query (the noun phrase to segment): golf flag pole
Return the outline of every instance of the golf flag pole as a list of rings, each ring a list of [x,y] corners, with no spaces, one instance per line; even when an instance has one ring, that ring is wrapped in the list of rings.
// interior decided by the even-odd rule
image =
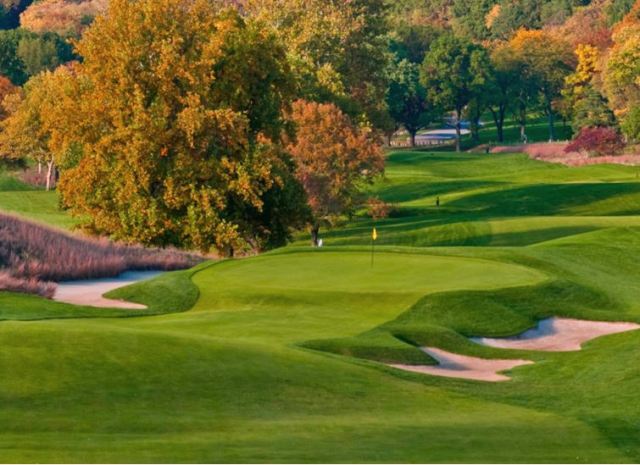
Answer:
[[[375,242],[377,239],[377,231],[375,227],[374,226],[372,231],[371,250],[371,265],[372,269],[374,265],[374,258]]]

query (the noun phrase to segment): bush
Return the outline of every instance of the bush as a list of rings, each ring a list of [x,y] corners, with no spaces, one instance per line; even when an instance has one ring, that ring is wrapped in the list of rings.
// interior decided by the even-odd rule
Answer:
[[[620,134],[613,128],[597,127],[595,128],[583,128],[572,142],[564,149],[565,153],[576,152],[586,152],[591,156],[617,155],[623,151],[625,144]]]
[[[367,213],[372,219],[377,220],[387,218],[391,213],[394,209],[393,205],[385,202],[377,197],[372,197],[367,200]]]

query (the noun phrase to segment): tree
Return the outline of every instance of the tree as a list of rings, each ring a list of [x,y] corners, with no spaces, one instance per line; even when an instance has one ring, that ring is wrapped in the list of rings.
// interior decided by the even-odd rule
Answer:
[[[555,99],[560,96],[566,76],[573,72],[575,58],[568,43],[561,39],[545,31],[520,29],[511,40],[510,44],[519,59],[523,63],[524,71],[523,78],[527,80],[530,88],[536,89],[541,99],[544,111],[548,119],[549,135],[549,140],[555,140],[554,117],[554,111],[553,104]]]
[[[479,0],[470,2],[466,0],[454,0],[452,10],[458,24],[464,35],[474,40],[482,40],[490,38],[490,31],[487,25],[487,17],[495,4],[495,0]]]
[[[394,56],[399,60],[406,60],[415,64],[421,64],[424,60],[424,58],[432,43],[444,32],[443,29],[428,24],[424,25],[411,25],[401,24],[393,30],[390,42],[390,49]]]
[[[640,102],[640,83],[637,78],[640,61],[640,4],[638,1],[631,10],[615,28],[612,36],[613,44],[609,52],[608,58],[603,71],[604,88],[607,96],[616,114],[622,116],[631,108],[637,106]]]
[[[587,127],[610,127],[616,125],[616,119],[609,107],[606,98],[592,86],[588,86],[583,92],[581,96],[576,102],[573,108],[572,128],[577,132],[581,129]]]
[[[45,70],[52,70],[65,63],[69,62],[75,58],[70,45],[59,36],[53,33],[46,33],[42,35],[28,35],[20,40],[16,51],[17,55],[23,62],[25,71],[28,76],[33,76]]]
[[[391,117],[395,121],[406,129],[410,135],[411,146],[415,147],[415,140],[417,132],[428,125],[432,117],[426,99],[426,90],[420,83],[418,66],[405,60],[400,60],[392,71],[390,84],[387,96],[387,103]]]
[[[0,31],[0,74],[7,77],[16,85],[23,85],[26,81],[28,77],[24,64],[18,56],[17,51],[19,40],[19,33],[13,31]]]
[[[627,137],[628,141],[636,143],[640,140],[640,107],[632,107],[627,113],[624,118],[621,125],[621,129],[624,135]]]
[[[511,37],[516,31],[522,28],[533,29],[539,29],[548,26],[560,25],[572,15],[574,4],[578,5],[582,2],[575,2],[571,0],[548,0],[544,1],[536,0],[500,0],[498,4],[500,5],[499,13],[493,21],[491,30],[496,38],[507,39]]]
[[[475,96],[479,96],[487,82],[490,68],[488,54],[483,47],[447,33],[438,39],[427,54],[421,68],[421,82],[427,90],[428,100],[436,106],[455,111],[456,143],[456,150],[461,151],[461,124],[462,112]]]
[[[107,14],[98,17],[77,45],[82,58],[67,86],[73,99],[63,99],[56,108],[60,129],[51,140],[50,149],[63,163],[59,186],[63,204],[83,218],[85,228],[119,239],[163,246],[174,245],[207,251],[214,247],[227,255],[251,247],[265,248],[280,232],[270,228],[288,228],[287,216],[275,218],[283,201],[302,201],[286,189],[296,182],[287,174],[291,169],[280,143],[286,125],[284,118],[293,90],[284,48],[273,34],[256,22],[244,20],[233,10],[212,8],[209,0],[138,0],[111,0]]]
[[[314,218],[311,229],[313,245],[318,245],[318,234],[322,224],[332,224],[342,215],[352,213],[360,185],[370,182],[384,171],[384,159],[379,143],[372,134],[355,126],[348,116],[333,104],[322,104],[301,100],[294,102],[291,118],[297,127],[296,138],[289,141],[287,148],[297,165],[296,175],[305,189]]]
[[[354,118],[364,118],[377,126],[385,118],[384,97],[387,86],[386,70],[388,62],[386,8],[384,0],[352,0],[347,2],[340,0],[245,0],[243,7],[247,14],[269,24],[287,46],[289,60],[297,78],[301,96],[309,100],[335,103],[344,111]]]
[[[84,30],[88,27],[96,16],[107,9],[108,0],[41,0],[30,5],[20,16],[21,27],[36,33],[54,32],[64,36],[74,36],[79,37]]]
[[[485,94],[487,105],[491,113],[496,126],[498,142],[504,142],[504,125],[508,109],[519,102],[521,95],[525,90],[523,83],[522,62],[518,61],[516,56],[513,50],[508,43],[503,42],[496,44],[490,55],[491,64],[492,68],[490,78],[490,86]]]
[[[47,163],[46,189],[50,190],[54,181],[57,150],[56,144],[60,129],[58,115],[58,110],[66,99],[67,84],[72,78],[70,70],[61,68],[54,73],[47,71],[31,79],[26,85],[22,94],[12,93],[9,101],[5,98],[4,104],[9,116],[3,121],[0,136],[0,155],[5,159],[16,160],[26,157],[35,161],[39,164]]]
[[[609,25],[613,25],[623,19],[629,12],[632,8],[636,0],[613,0],[608,2],[606,10]]]
[[[0,0],[0,29],[14,29],[20,26],[19,17],[20,15],[34,0]]]
[[[18,88],[12,84],[10,80],[4,76],[0,76],[0,121],[4,120],[8,115],[8,111],[4,104],[5,99],[10,96],[18,92]]]
[[[50,33],[39,35],[20,29],[8,31],[0,31],[0,74],[4,75],[17,85],[22,85],[31,77],[45,70],[53,70],[58,66],[74,59],[71,45],[56,34]]]

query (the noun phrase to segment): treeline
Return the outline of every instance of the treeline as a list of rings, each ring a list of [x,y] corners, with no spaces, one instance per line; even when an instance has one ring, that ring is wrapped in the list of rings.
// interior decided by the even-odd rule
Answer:
[[[285,244],[293,230],[309,226],[316,243],[319,229],[355,212],[363,202],[358,193],[362,185],[384,172],[380,138],[406,128],[413,141],[420,130],[448,116],[458,131],[457,149],[460,145],[461,121],[468,120],[476,140],[482,115],[492,115],[501,142],[507,118],[516,120],[524,140],[531,112],[544,112],[552,140],[556,118],[571,122],[576,131],[603,128],[633,140],[640,130],[636,77],[640,55],[636,48],[640,6],[609,0],[582,2],[567,0],[538,1],[376,0],[111,0],[105,14],[87,15],[78,26],[66,29],[48,16],[57,11],[78,20],[81,5],[103,8],[98,1],[72,2],[71,10],[51,8],[66,0],[41,0],[21,14],[32,30],[5,30],[7,49],[0,67],[1,118],[0,153],[5,161],[23,164],[25,159],[47,165],[49,182],[59,173],[60,201],[83,220],[86,229],[120,239],[161,246],[174,245],[206,251],[214,248],[228,255],[245,250],[262,250]],[[72,51],[62,34],[79,37]]]

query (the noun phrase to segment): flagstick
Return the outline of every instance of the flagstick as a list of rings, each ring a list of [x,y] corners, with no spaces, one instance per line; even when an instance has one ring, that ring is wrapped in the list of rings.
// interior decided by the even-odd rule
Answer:
[[[375,239],[374,241],[372,237],[371,244],[371,268],[373,268],[374,264],[374,251]]]
[[[371,268],[373,268],[374,264],[374,252],[375,242],[374,233],[372,233],[371,242]],[[373,230],[374,232],[375,230],[375,225]]]

